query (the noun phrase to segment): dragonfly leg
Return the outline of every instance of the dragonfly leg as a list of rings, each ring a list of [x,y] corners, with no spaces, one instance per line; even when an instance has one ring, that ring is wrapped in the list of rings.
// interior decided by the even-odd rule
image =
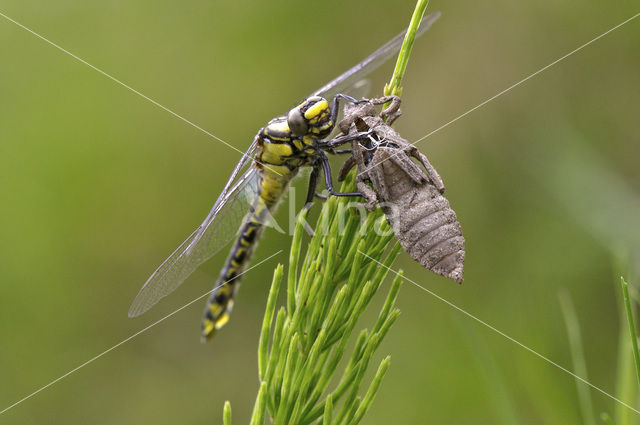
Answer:
[[[377,203],[377,198],[376,194],[366,183],[366,181],[369,177],[364,165],[363,163],[361,167],[362,171],[356,176],[356,184],[358,189],[367,202],[362,205],[370,211],[374,210]],[[338,180],[343,181],[354,166],[358,165],[358,160],[351,155],[342,166],[339,172]]]
[[[319,148],[325,150],[330,150],[335,153],[338,153],[338,150],[332,150],[334,148],[350,142],[355,141],[368,140],[370,136],[376,135],[373,131],[367,131],[344,136],[337,137],[329,141],[322,141],[318,143]],[[344,153],[350,152],[348,149]]]
[[[318,155],[322,166],[325,177],[325,183],[327,190],[331,195],[338,196],[363,197],[363,194],[359,192],[337,192],[334,190],[330,165],[327,156],[322,151],[318,151]]]
[[[321,170],[316,166],[312,169],[309,180],[308,189],[305,202],[303,209],[309,210],[312,206],[314,198],[314,196],[321,197],[322,195],[317,194],[316,191],[318,180],[319,171]],[[314,236],[315,232],[311,227],[305,220],[303,224],[304,229],[310,236]]]
[[[328,198],[327,196],[316,192],[318,180],[319,171],[320,171],[319,167],[314,167],[310,175],[307,194],[306,197],[305,204],[304,208],[309,209],[311,207],[314,197],[323,200],[327,200]]]
[[[360,191],[367,202],[364,205],[368,210],[373,211],[377,204],[377,194],[367,183],[367,181],[371,182],[372,176],[369,171],[369,168],[365,164],[363,148],[358,142],[354,141],[352,144],[353,155],[349,158],[352,160],[352,164],[346,164],[350,161],[346,161],[341,170],[341,175],[346,176],[346,172],[354,166],[357,166],[356,184],[359,191]]]
[[[309,179],[308,189],[306,197],[304,209],[310,209],[315,195],[317,186],[319,171],[319,167],[315,166],[312,170]]]
[[[350,96],[343,94],[339,93],[334,96],[332,101],[331,110],[331,122],[335,123],[339,112],[339,99],[341,98],[349,101],[356,104],[367,102],[366,100],[358,100]]]

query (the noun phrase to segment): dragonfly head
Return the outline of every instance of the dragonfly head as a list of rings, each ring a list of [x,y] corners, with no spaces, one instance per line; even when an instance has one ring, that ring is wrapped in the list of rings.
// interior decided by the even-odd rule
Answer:
[[[287,116],[287,122],[290,129],[297,136],[302,137],[309,135],[320,137],[324,137],[328,135],[334,127],[334,123],[331,117],[331,111],[327,100],[319,96],[313,96],[306,99],[296,107],[290,110]]]

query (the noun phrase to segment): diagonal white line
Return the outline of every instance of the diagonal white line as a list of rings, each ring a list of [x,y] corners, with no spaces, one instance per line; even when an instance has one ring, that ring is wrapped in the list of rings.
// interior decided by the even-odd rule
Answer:
[[[524,349],[561,370],[587,385],[638,414],[640,414],[640,410],[638,410],[593,384],[550,359],[489,324],[463,309],[405,276],[400,276],[414,285],[424,291],[453,308],[481,324],[495,332]],[[361,251],[358,252],[395,274],[399,276],[399,273]]]
[[[241,153],[244,153],[222,139],[218,137],[178,114],[154,100],[145,95],[128,85],[97,67],[91,64],[72,53],[41,35],[6,15],[0,12],[0,16],[1,16],[23,29],[61,51],[113,81],[141,97],[167,112],[171,114],[204,133]]]
[[[631,17],[573,50],[533,73],[503,90],[448,122],[425,135],[413,143],[415,145],[428,137],[478,109],[516,87],[520,85],[558,63],[610,33],[638,17],[640,14],[639,12]]]
[[[13,19],[1,12],[0,11],[0,16],[11,22],[35,36],[52,46],[72,57],[78,61],[96,71],[109,79],[122,86],[158,107],[174,116],[209,136],[238,152],[245,156],[248,154],[240,150],[229,143],[168,108],[116,78],[99,68],[91,64],[36,32]]]
[[[40,392],[51,386],[84,367],[131,340],[172,316],[208,295],[221,286],[221,284],[172,312],[148,326],[130,336],[106,350],[52,381],[35,391],[0,411],[0,415],[34,396]],[[280,249],[279,251],[266,258],[238,275],[237,278],[255,268],[282,252]]]
[[[545,66],[503,90],[479,104],[439,127],[423,136],[411,144],[415,146],[418,143],[441,130],[445,128],[478,109],[506,93],[553,66],[586,47],[610,33],[638,17],[640,13],[637,13],[624,21],[613,27],[589,41],[571,51]],[[379,162],[372,166],[380,165],[383,162],[396,156],[402,151],[397,152],[394,156],[390,156]]]

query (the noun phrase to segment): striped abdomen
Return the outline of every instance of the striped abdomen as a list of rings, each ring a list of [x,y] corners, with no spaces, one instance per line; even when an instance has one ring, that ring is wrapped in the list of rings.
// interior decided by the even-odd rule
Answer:
[[[311,159],[304,152],[305,141],[292,137],[286,124],[286,120],[280,118],[272,120],[261,132],[259,143],[260,151],[257,157],[256,166],[260,168],[262,180],[260,185],[258,197],[254,203],[252,210],[245,219],[220,276],[207,303],[202,321],[202,337],[208,339],[213,337],[214,333],[228,322],[233,307],[234,297],[240,282],[240,277],[256,246],[264,225],[282,197],[289,183],[297,173],[299,167],[308,164]]]
[[[240,233],[231,250],[230,254],[210,296],[206,305],[202,322],[202,337],[211,338],[215,331],[226,324],[233,307],[233,299],[239,285],[239,277],[252,254],[263,228],[257,209],[245,221],[241,228]],[[257,205],[265,205],[260,201]],[[269,211],[265,207],[261,211]]]
[[[272,184],[266,192],[263,187],[260,194],[247,218],[245,219],[219,278],[210,296],[206,305],[202,322],[202,337],[208,339],[212,338],[214,333],[228,322],[233,307],[234,297],[240,284],[240,276],[251,257],[263,229],[265,222],[281,197],[287,184],[276,186]]]

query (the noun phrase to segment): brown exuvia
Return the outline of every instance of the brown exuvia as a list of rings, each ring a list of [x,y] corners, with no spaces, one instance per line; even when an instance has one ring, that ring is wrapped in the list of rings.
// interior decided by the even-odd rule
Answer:
[[[463,279],[463,266],[465,257],[464,240],[461,227],[448,201],[443,195],[445,189],[441,178],[425,156],[388,125],[400,115],[398,98],[389,96],[382,98],[345,106],[345,118],[338,124],[344,135],[328,142],[332,147],[351,141],[353,153],[340,170],[340,179],[344,178],[351,168],[356,164],[358,172],[356,180],[358,190],[364,194],[369,209],[380,206],[403,249],[415,260],[429,270],[460,283]],[[375,107],[385,102],[391,102],[390,106],[379,114]]]

